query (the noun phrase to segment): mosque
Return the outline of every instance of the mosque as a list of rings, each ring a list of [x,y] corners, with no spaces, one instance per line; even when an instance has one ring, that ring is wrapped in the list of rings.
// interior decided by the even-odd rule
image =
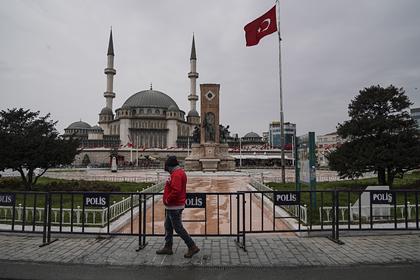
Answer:
[[[188,97],[190,104],[190,109],[187,115],[182,111],[171,97],[161,91],[153,90],[152,86],[148,89],[137,92],[128,98],[120,108],[113,110],[113,100],[116,96],[113,87],[113,81],[117,71],[114,67],[114,51],[112,33],[111,29],[109,40],[107,56],[107,67],[103,70],[106,75],[105,107],[100,111],[98,125],[92,126],[80,120],[71,124],[65,129],[64,137],[76,136],[80,139],[82,148],[101,148],[124,147],[159,148],[186,147],[188,139],[196,126],[200,124],[200,117],[196,107],[198,99],[196,92],[196,81],[199,75],[196,70],[196,54],[194,37],[193,35],[190,60],[190,71],[188,75],[190,82],[190,93]]]

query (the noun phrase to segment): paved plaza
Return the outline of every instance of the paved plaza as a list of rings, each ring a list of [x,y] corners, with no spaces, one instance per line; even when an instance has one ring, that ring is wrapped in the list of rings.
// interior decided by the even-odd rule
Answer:
[[[45,177],[68,179],[100,180],[109,181],[124,181],[147,182],[165,179],[168,173],[164,172],[163,169],[139,169],[127,170],[121,169],[116,173],[111,173],[109,169],[85,168],[81,168],[79,169],[73,169],[69,170],[53,169],[49,170],[45,175]],[[196,171],[187,172],[188,177],[206,177],[210,176],[217,177],[236,177],[251,176],[259,179],[263,178],[265,182],[272,181],[281,182],[281,169],[239,169],[235,171],[222,171],[217,173]],[[336,172],[327,170],[317,170],[317,181],[324,181],[339,180]],[[288,168],[285,171],[286,182],[294,182],[295,170]],[[14,174],[16,176],[20,175],[16,173],[10,172],[8,173],[3,173],[3,176]],[[366,177],[371,177],[371,174],[366,174]]]
[[[0,242],[2,249],[1,260],[62,263],[75,264],[118,265],[177,266],[283,266],[322,266],[372,264],[403,263],[413,263],[420,262],[420,235],[371,236],[343,237],[344,245],[339,245],[324,237],[303,238],[295,237],[280,237],[279,235],[251,237],[247,238],[246,247],[246,252],[237,246],[234,238],[194,238],[202,251],[191,259],[185,259],[183,255],[187,249],[180,238],[174,240],[174,255],[170,256],[155,255],[155,251],[163,245],[163,238],[155,237],[147,239],[148,245],[137,253],[138,241],[137,237],[115,237],[100,239],[93,237],[61,237],[55,242],[43,247],[39,247],[42,240],[41,236],[30,236],[0,235]]]
[[[51,266],[58,265],[86,267],[96,267],[138,269],[166,269],[171,268],[179,270],[192,269],[248,269],[253,268],[270,269],[317,269],[352,268],[366,266],[375,267],[404,266],[419,271],[420,257],[420,235],[364,236],[341,238],[345,245],[339,245],[324,237],[301,238],[297,237],[283,237],[279,235],[263,236],[250,236],[247,240],[247,252],[237,246],[234,238],[195,238],[196,242],[202,250],[190,260],[183,257],[186,247],[179,238],[175,238],[174,255],[168,256],[155,255],[155,251],[162,246],[162,238],[148,238],[148,245],[137,253],[138,241],[137,237],[126,237],[96,238],[92,236],[63,236],[51,244],[40,248],[41,236],[37,235],[0,235],[1,252],[0,263],[1,277],[12,277],[25,274],[21,271],[10,271],[10,265],[25,264],[38,265],[39,270],[43,265]],[[78,275],[74,274],[72,279],[88,279]],[[32,279],[41,279],[34,275]]]

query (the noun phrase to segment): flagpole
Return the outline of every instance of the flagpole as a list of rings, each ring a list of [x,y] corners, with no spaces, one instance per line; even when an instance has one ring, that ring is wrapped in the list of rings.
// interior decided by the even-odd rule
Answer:
[[[279,2],[280,1],[276,0],[277,12],[277,30],[279,42],[279,80],[280,102],[280,117],[281,133],[280,138],[281,152],[281,161],[282,179],[282,183],[285,183],[285,159],[284,146],[285,142],[284,127],[284,123],[283,102],[282,83],[281,50],[281,45],[280,24],[280,7]]]

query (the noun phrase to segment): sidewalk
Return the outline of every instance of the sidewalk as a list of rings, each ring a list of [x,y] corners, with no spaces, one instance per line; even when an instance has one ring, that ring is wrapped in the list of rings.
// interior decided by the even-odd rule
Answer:
[[[7,262],[27,262],[61,264],[94,265],[175,267],[243,267],[247,266],[260,267],[349,266],[360,265],[385,264],[420,263],[420,235],[369,236],[345,237],[341,239],[345,244],[339,245],[324,237],[303,238],[295,237],[265,236],[247,238],[247,253],[237,247],[233,238],[194,238],[201,251],[191,259],[185,259],[183,255],[186,248],[179,238],[175,238],[174,255],[170,256],[155,255],[155,251],[162,246],[163,238],[148,238],[148,244],[143,250],[136,252],[138,241],[136,237],[115,237],[107,239],[95,239],[95,237],[63,237],[48,246],[40,247],[42,236],[0,235],[1,252],[0,261]]]

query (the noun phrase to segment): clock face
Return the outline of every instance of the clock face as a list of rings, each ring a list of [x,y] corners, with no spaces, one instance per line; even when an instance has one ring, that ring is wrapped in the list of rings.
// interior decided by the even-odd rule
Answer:
[[[211,101],[215,96],[215,95],[212,91],[208,91],[205,95],[208,100]]]

